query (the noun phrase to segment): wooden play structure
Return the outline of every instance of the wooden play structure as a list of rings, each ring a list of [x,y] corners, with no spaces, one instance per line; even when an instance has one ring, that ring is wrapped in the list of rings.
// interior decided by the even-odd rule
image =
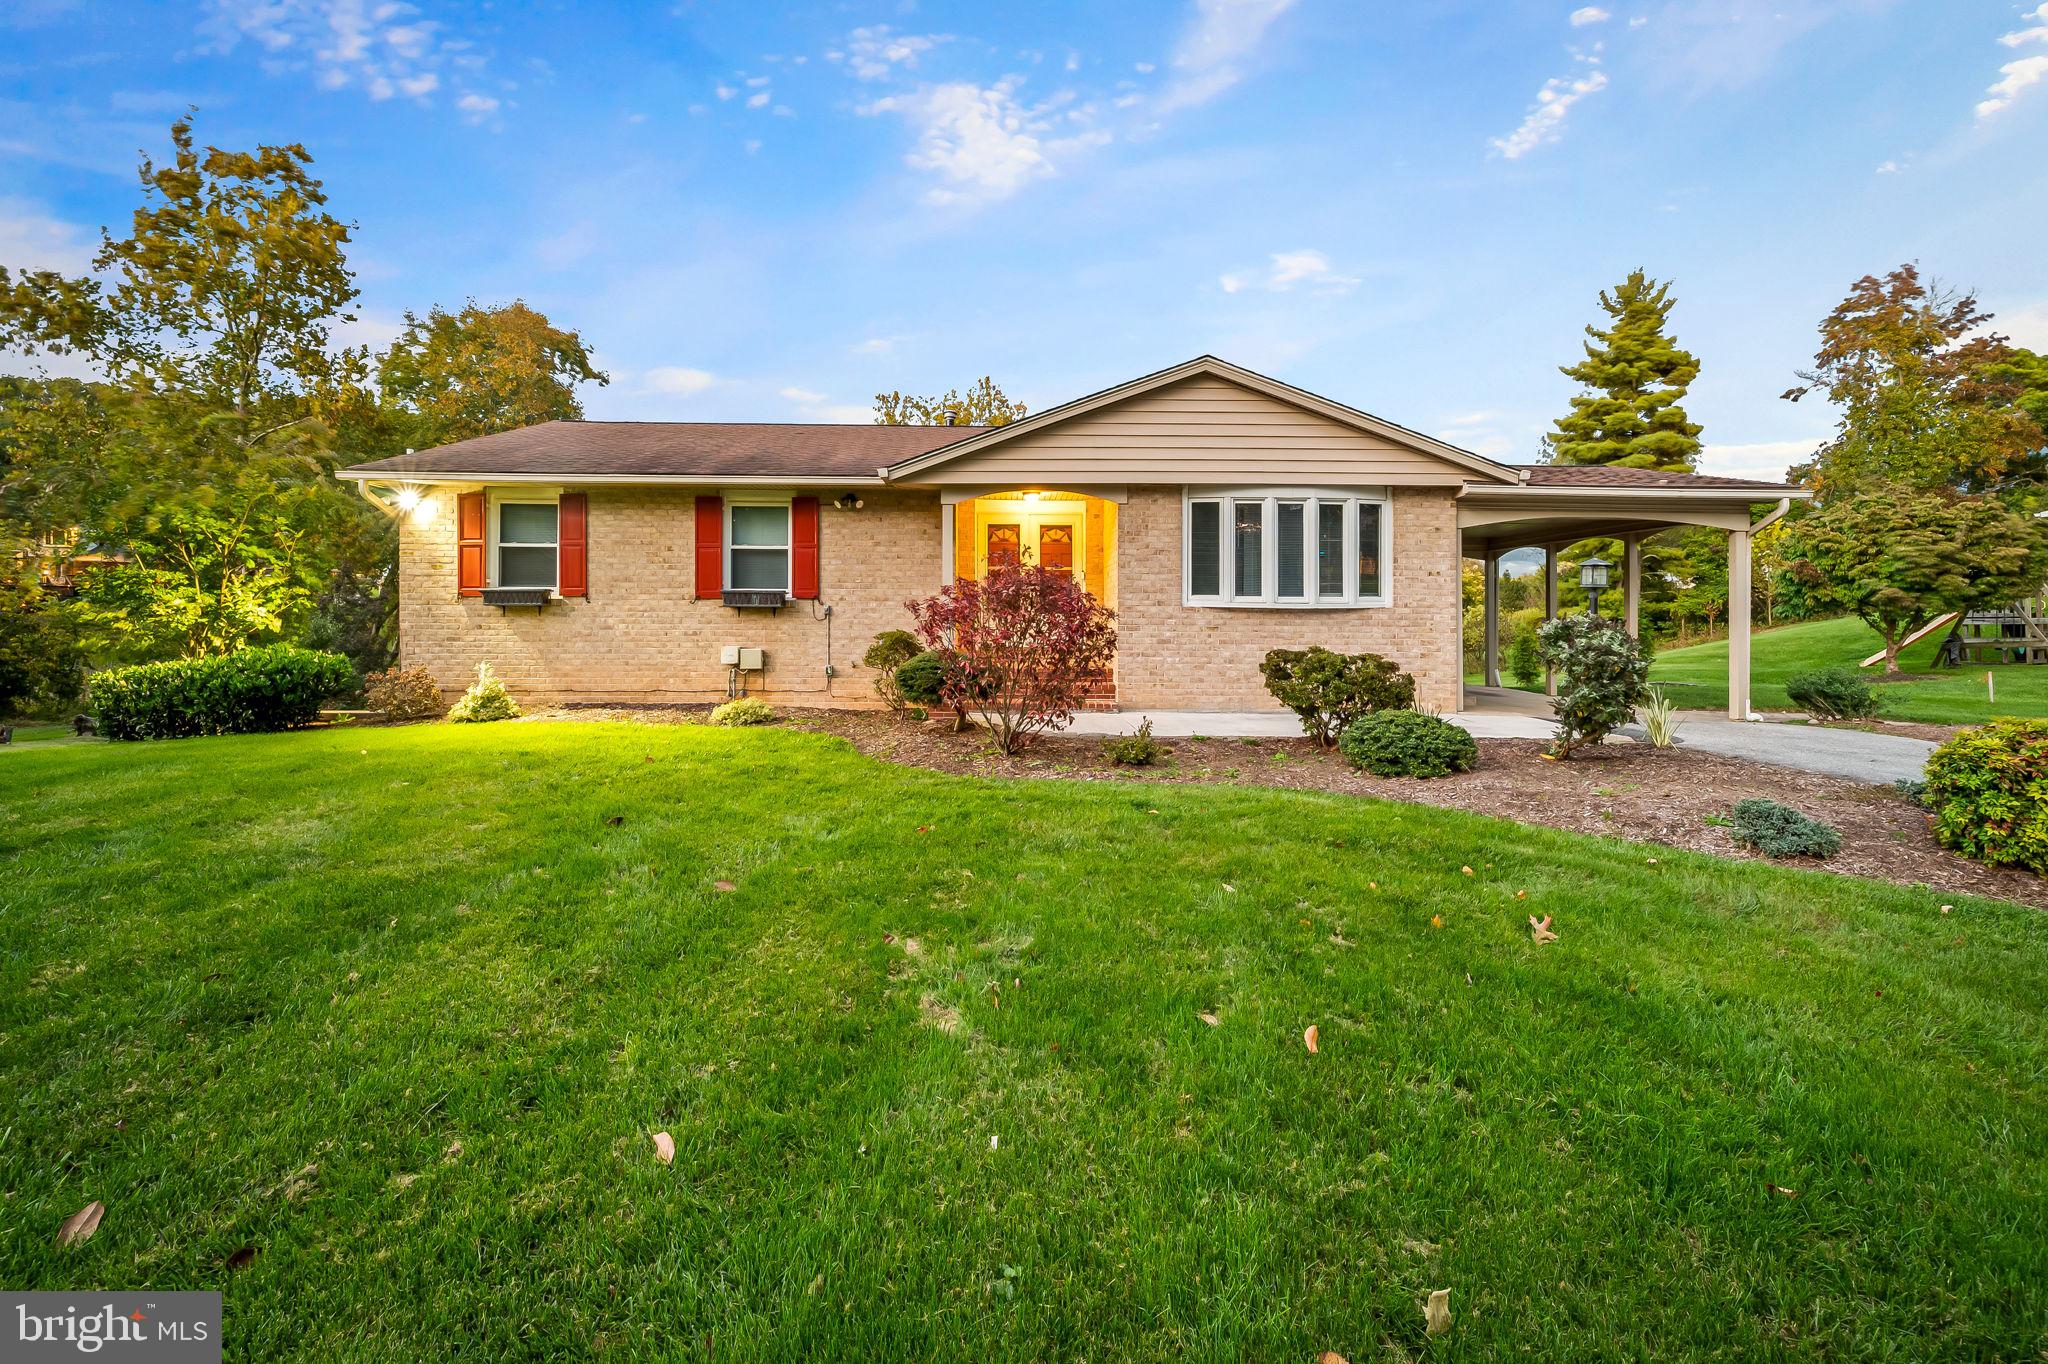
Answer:
[[[2039,594],[1998,609],[1972,612],[1964,616],[1947,641],[1940,661],[1944,664],[1983,663],[2048,664],[2048,597]]]

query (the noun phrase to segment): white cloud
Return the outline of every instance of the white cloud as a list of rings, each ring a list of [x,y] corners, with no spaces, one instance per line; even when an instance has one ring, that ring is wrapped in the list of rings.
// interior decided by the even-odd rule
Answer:
[[[936,205],[962,205],[990,202],[1011,196],[1031,181],[1056,174],[1056,157],[1107,141],[1109,134],[1093,131],[1054,137],[1055,113],[1072,101],[1066,92],[1039,106],[1026,106],[1016,98],[1020,77],[1008,76],[985,88],[969,82],[951,82],[877,100],[861,108],[863,114],[897,113],[917,131],[918,144],[905,158],[907,165],[936,174],[944,183],[926,192],[925,202]]]
[[[1324,253],[1319,250],[1304,248],[1270,254],[1268,266],[1259,270],[1229,273],[1219,277],[1219,284],[1226,293],[1236,293],[1251,289],[1273,292],[1289,292],[1297,286],[1306,286],[1310,292],[1322,296],[1347,293],[1361,282],[1359,278],[1338,273]]]
[[[1244,77],[1243,65],[1260,44],[1272,23],[1294,6],[1295,0],[1195,0],[1195,17],[1179,41],[1171,61],[1174,77],[1160,101],[1161,112],[1203,104],[1239,82]]]
[[[883,355],[891,353],[897,345],[910,338],[906,336],[875,336],[860,341],[849,348],[850,353],[856,355]]]
[[[763,88],[771,84],[771,77],[765,75],[747,78],[744,83],[751,88]]]
[[[494,97],[471,92],[462,96],[457,103],[458,108],[470,122],[480,122],[499,110],[501,106],[500,100]]]
[[[1589,56],[1581,59],[1595,68],[1576,80],[1560,77],[1549,79],[1541,89],[1521,124],[1507,136],[1490,140],[1497,154],[1514,161],[1543,145],[1557,141],[1561,137],[1569,111],[1583,98],[1607,87],[1608,79],[1604,71],[1598,69],[1598,58]]]
[[[419,9],[398,0],[211,0],[209,16],[202,26],[218,52],[229,52],[246,38],[267,53],[261,64],[269,73],[307,72],[320,89],[334,91],[356,89],[378,102],[400,96],[423,100],[443,88],[444,74],[477,72],[484,63],[467,40],[449,36],[440,22],[419,17]]]
[[[722,380],[705,370],[687,367],[672,366],[649,369],[643,377],[643,388],[649,392],[681,396],[692,396],[706,391],[720,384]]]
[[[1990,330],[2005,335],[2016,344],[2038,352],[2048,352],[2048,300],[2028,306],[1999,312],[1990,325]],[[4,254],[4,248],[0,248],[0,254]]]
[[[796,386],[787,386],[778,390],[780,396],[804,406],[814,406],[826,402],[826,395]]]
[[[1156,65],[1151,62],[1141,62],[1134,63],[1134,70],[1140,74],[1152,74],[1156,69]]]
[[[0,196],[0,262],[16,270],[53,270],[71,277],[86,274],[98,245],[90,232],[49,215],[41,206],[24,199]]]
[[[1708,443],[1703,446],[1697,466],[1698,472],[1726,477],[1738,477],[1772,481],[1783,480],[1790,466],[1808,460],[1824,441],[1824,436],[1804,439],[1737,444]]]
[[[765,107],[772,101],[772,93],[766,90],[760,90],[748,97],[745,104],[749,108],[760,108]]]
[[[825,54],[828,60],[845,61],[851,73],[861,80],[882,80],[890,76],[895,68],[916,69],[921,57],[949,39],[949,35],[913,35],[896,33],[886,24],[855,29],[849,36],[843,51],[836,50]]]
[[[738,91],[733,87],[720,83],[715,86],[715,96],[721,101],[728,101],[735,97]]]
[[[1584,27],[1605,22],[1612,17],[1611,12],[1596,5],[1588,5],[1572,11],[1569,17],[1570,24],[1574,27]]]
[[[2000,79],[1989,87],[1986,98],[1977,104],[1975,112],[1979,119],[1991,117],[2010,107],[2025,89],[2048,80],[2048,54],[2023,57],[2000,67]],[[2048,45],[2048,0],[2044,0],[2038,7],[2021,16],[2026,26],[2004,34],[1998,40],[2001,45],[2013,49],[2031,45]]]
[[[1902,168],[1898,161],[1889,159],[1880,164],[1876,169],[1876,174],[1896,174],[1901,172]]]
[[[797,386],[789,386],[778,389],[779,395],[800,406],[802,418],[809,421],[849,424],[872,423],[875,414],[871,406],[856,404],[836,404],[829,401],[827,395]]]

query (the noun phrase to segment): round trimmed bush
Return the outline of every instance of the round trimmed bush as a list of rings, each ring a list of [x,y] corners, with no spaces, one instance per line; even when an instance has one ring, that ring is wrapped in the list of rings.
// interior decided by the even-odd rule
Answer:
[[[2005,719],[1957,734],[1934,753],[1927,764],[1924,802],[1934,813],[1935,834],[1943,845],[1989,864],[2020,866],[2038,874],[2048,874],[2048,720]]]
[[[708,716],[709,724],[734,727],[772,724],[776,718],[775,710],[767,703],[754,697],[743,697],[718,705]]]
[[[1853,668],[1832,667],[1792,675],[1785,684],[1787,693],[1792,702],[1815,719],[1820,721],[1862,718],[1874,715],[1879,708],[1878,693],[1869,678]]]
[[[1364,715],[1345,729],[1339,739],[1339,748],[1354,764],[1378,776],[1438,777],[1472,770],[1479,760],[1476,742],[1466,730],[1438,717],[1411,710],[1383,710]]]
[[[904,700],[911,704],[928,707],[939,704],[946,673],[947,662],[944,654],[935,650],[929,650],[918,654],[899,665],[894,672],[895,686]]]

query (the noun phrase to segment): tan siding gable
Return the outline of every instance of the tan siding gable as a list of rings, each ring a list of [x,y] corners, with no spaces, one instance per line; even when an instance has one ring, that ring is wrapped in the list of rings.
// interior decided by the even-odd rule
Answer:
[[[1211,375],[1197,375],[1002,441],[986,451],[964,455],[915,476],[915,481],[946,484],[1081,483],[1220,484],[1250,483],[1461,486],[1471,473],[1447,461]]]

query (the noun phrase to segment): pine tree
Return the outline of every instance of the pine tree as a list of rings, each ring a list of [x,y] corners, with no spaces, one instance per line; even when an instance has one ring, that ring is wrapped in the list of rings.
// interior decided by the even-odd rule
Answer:
[[[1699,370],[1699,361],[1665,333],[1665,321],[1674,302],[1667,284],[1652,280],[1638,267],[1617,289],[1602,291],[1598,302],[1610,321],[1606,327],[1587,326],[1584,360],[1559,371],[1592,391],[1571,398],[1571,413],[1555,421],[1555,431],[1544,439],[1550,463],[1571,465],[1599,465],[1690,472],[1699,453],[1701,427],[1689,421],[1681,403]]]

